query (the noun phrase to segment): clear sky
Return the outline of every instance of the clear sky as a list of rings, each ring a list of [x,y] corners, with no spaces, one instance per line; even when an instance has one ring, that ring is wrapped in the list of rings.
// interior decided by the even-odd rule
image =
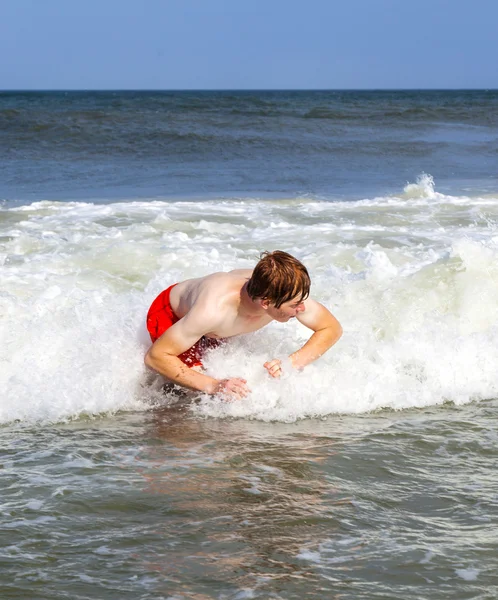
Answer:
[[[0,89],[254,89],[473,88],[498,88],[498,0],[106,0],[0,0]]]

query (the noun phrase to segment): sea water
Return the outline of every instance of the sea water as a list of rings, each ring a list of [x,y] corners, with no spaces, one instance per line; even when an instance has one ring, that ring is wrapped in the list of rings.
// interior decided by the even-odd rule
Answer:
[[[268,598],[495,598],[498,592],[496,552],[498,512],[497,460],[498,334],[498,93],[484,92],[76,93],[0,94],[0,311],[1,453],[0,582],[2,598],[164,598],[170,600]],[[185,397],[163,392],[161,380],[146,372],[142,358],[149,345],[144,319],[149,305],[163,288],[185,278],[254,265],[262,250],[286,250],[306,263],[312,278],[312,296],[330,309],[345,328],[343,338],[328,353],[300,373],[286,369],[282,380],[269,379],[262,365],[269,358],[284,358],[306,341],[310,332],[298,323],[274,324],[210,352],[206,360],[207,372],[215,377],[244,376],[252,392],[246,399],[230,403],[200,394]]]

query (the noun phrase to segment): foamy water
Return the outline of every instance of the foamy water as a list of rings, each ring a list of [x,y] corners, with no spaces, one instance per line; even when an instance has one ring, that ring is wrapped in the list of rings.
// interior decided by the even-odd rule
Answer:
[[[229,403],[204,396],[191,410],[210,416],[235,416],[284,421],[341,413],[362,413],[387,407],[397,409],[435,405],[448,401],[460,404],[497,396],[498,242],[498,197],[458,197],[439,194],[430,176],[424,175],[392,197],[366,198],[351,202],[333,202],[311,198],[264,200],[253,198],[227,200],[123,202],[109,204],[42,202],[0,211],[0,362],[0,382],[5,392],[0,404],[0,421],[57,421],[81,415],[147,408],[151,402],[169,402],[148,384],[142,356],[149,345],[143,321],[149,305],[159,291],[176,281],[216,271],[254,266],[262,250],[285,249],[307,264],[312,278],[312,296],[330,308],[344,327],[343,339],[324,356],[301,372],[287,371],[282,381],[269,380],[261,364],[270,358],[284,357],[303,344],[310,332],[298,323],[273,324],[259,332],[232,340],[228,346],[212,352],[205,363],[209,373],[215,377],[237,376],[246,377],[253,393],[244,401]]]

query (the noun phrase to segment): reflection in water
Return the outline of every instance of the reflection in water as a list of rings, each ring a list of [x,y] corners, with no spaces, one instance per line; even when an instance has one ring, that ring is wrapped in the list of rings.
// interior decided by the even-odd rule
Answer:
[[[496,427],[497,400],[462,407],[448,406],[438,408],[302,421],[291,424],[193,418],[187,406],[134,414],[124,413],[105,419],[82,419],[54,427],[8,428],[3,433],[3,551],[0,556],[5,570],[14,564],[18,574],[8,597],[37,598],[42,585],[47,598],[66,598],[69,588],[78,599],[98,597],[104,600],[188,599],[244,600],[248,599],[317,600],[339,597],[343,600],[408,599],[430,598],[436,600],[496,597],[497,498],[495,473],[498,450]]]
[[[148,567],[161,572],[170,585],[174,582],[189,581],[189,597],[202,598],[203,583],[208,579],[261,591],[271,581],[273,591],[286,587],[284,582],[292,580],[292,589],[296,591],[296,582],[318,580],[316,572],[296,556],[308,547],[314,547],[326,537],[333,536],[339,525],[338,516],[352,510],[351,504],[340,489],[328,482],[321,467],[326,457],[335,452],[336,440],[313,432],[313,422],[297,428],[291,424],[264,424],[259,422],[198,420],[191,417],[186,405],[154,410],[151,417],[152,435],[157,443],[146,448],[147,456],[140,457],[152,466],[143,473],[149,493],[163,495],[168,514],[162,523],[158,523],[158,532],[164,537],[166,549],[164,556],[159,557]],[[192,596],[196,581],[200,595]]]

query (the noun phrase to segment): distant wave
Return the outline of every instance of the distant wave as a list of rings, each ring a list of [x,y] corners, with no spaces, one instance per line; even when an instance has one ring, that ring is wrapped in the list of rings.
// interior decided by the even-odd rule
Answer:
[[[21,198],[141,197],[145,194],[164,195],[166,189],[170,194],[243,192],[323,194],[328,197],[344,193],[351,198],[358,191],[388,193],[399,178],[405,180],[424,170],[436,173],[439,181],[484,181],[485,189],[494,190],[498,165],[496,161],[496,132],[498,125],[498,92],[455,91],[407,92],[302,91],[146,92],[0,92],[0,196],[15,201]]]
[[[326,108],[316,107],[307,112],[303,116],[303,118],[308,119],[320,119],[343,120],[358,120],[358,114],[345,112],[345,111],[330,109]]]
[[[416,106],[412,107],[402,107],[389,109],[376,107],[363,107],[356,109],[352,108],[348,110],[334,108],[316,107],[302,115],[304,119],[324,119],[338,121],[354,121],[358,122],[362,119],[367,119],[373,123],[381,123],[386,119],[394,123],[401,125],[406,121],[452,122],[473,123],[484,126],[494,126],[498,124],[498,115],[497,111],[489,113],[482,109],[472,109],[468,107],[453,107],[443,106],[437,107]]]

